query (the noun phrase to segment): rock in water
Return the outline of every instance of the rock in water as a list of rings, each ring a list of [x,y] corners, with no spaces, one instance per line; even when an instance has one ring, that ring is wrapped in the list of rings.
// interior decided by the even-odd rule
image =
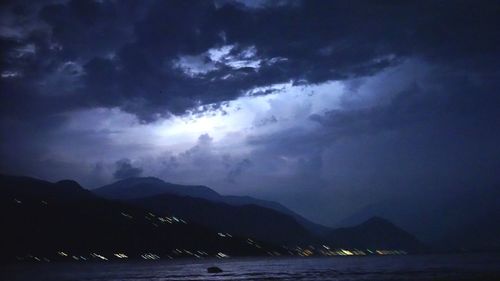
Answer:
[[[224,271],[220,268],[215,266],[211,267],[208,267],[207,270],[208,273],[220,273]]]

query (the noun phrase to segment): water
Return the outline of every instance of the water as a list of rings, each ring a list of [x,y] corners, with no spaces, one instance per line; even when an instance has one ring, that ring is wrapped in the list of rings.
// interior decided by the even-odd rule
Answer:
[[[346,257],[316,258],[275,258],[261,259],[191,260],[146,262],[106,263],[65,263],[23,264],[4,266],[0,267],[0,280],[7,281],[29,280],[52,281],[70,281],[125,280],[129,281],[140,280],[155,280],[159,281],[176,280],[334,280],[345,281],[369,280],[373,281],[392,280],[476,280],[480,281],[493,280],[500,280],[500,255],[427,255],[423,256],[396,256]],[[214,265],[223,269],[224,273],[212,274],[207,273],[206,268]]]

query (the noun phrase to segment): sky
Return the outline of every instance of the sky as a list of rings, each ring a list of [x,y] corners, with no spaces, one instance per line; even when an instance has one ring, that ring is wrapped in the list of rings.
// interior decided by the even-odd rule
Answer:
[[[98,1],[2,1],[0,8],[1,75],[0,80],[0,173],[26,175],[53,181],[68,178],[75,179],[88,189],[129,177],[152,176],[176,183],[206,185],[223,194],[247,195],[279,202],[310,219],[331,226],[372,206],[383,204],[409,205],[424,209],[429,200],[439,205],[451,197],[464,198],[471,193],[481,199],[497,194],[500,184],[500,71],[499,1],[207,1]],[[482,207],[478,203],[466,205],[472,209]]]

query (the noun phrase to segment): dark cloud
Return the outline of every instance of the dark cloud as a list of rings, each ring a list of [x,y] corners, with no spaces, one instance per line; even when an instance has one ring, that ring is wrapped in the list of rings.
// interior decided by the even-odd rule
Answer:
[[[246,6],[233,2],[188,1],[102,2],[72,0],[62,3],[39,5],[37,14],[26,3],[6,5],[4,13],[12,15],[21,13],[25,20],[38,23],[40,27],[19,40],[2,37],[2,53],[5,70],[22,72],[22,79],[4,79],[2,88],[4,104],[15,104],[26,115],[35,110],[44,114],[80,107],[104,106],[109,107],[121,107],[147,121],[172,113],[178,114],[197,105],[231,100],[254,87],[293,80],[299,83],[316,83],[328,80],[349,78],[371,74],[398,63],[400,59],[409,56],[423,56],[429,59],[464,67],[473,67],[484,71],[495,67],[498,38],[496,34],[498,3],[494,1],[478,4],[473,1],[448,2],[416,1],[375,3],[368,1],[291,1],[273,5],[261,0]],[[235,45],[232,56],[237,60],[236,52],[253,46],[256,51],[254,60],[276,60],[271,64],[263,63],[257,68],[243,66],[236,68],[220,66],[203,76],[191,77],[173,66],[173,61],[182,56],[195,56],[225,45]],[[31,43],[37,52],[16,60],[12,52]]]
[[[494,190],[500,185],[500,180],[495,171],[500,165],[500,150],[496,144],[500,141],[500,135],[497,130],[500,126],[500,118],[497,107],[500,103],[499,95],[494,94],[500,86],[497,80],[489,76],[471,77],[469,72],[446,67],[430,67],[424,79],[410,79],[393,94],[392,84],[397,84],[392,75],[383,80],[377,91],[391,97],[386,102],[357,106],[347,105],[342,108],[310,116],[311,121],[319,123],[320,127],[312,131],[299,130],[281,131],[267,135],[253,136],[248,139],[249,143],[259,148],[254,156],[260,155],[267,160],[285,155],[289,159],[300,162],[320,157],[315,166],[300,166],[290,180],[289,186],[283,187],[289,191],[294,185],[298,197],[304,196],[302,201],[289,196],[282,197],[272,180],[263,181],[275,187],[262,193],[300,209],[305,214],[332,225],[350,212],[354,212],[364,205],[397,203],[398,208],[384,207],[384,215],[394,219],[416,233],[435,238],[427,226],[439,223],[433,219],[419,225],[411,224],[423,210],[418,209],[413,212],[414,217],[398,214],[404,206],[425,205],[430,197],[436,205],[446,203],[452,197],[459,196],[474,189],[485,198],[494,195]],[[469,212],[479,212],[485,206],[468,204]],[[309,208],[314,202],[323,206],[323,213]],[[323,179],[313,184],[310,179]],[[408,77],[417,77],[417,73],[412,73]]]
[[[328,133],[337,137],[348,136],[355,136],[361,134],[374,134],[386,131],[396,131],[423,123],[427,126],[434,126],[438,129],[445,130],[455,127],[462,127],[470,133],[488,132],[492,135],[498,136],[492,129],[500,125],[500,117],[497,113],[496,105],[500,104],[500,95],[493,94],[500,86],[496,79],[486,76],[472,78],[462,72],[447,68],[440,68],[431,73],[432,79],[409,84],[407,88],[395,94],[387,104],[375,107],[346,110],[334,110],[321,115],[312,115],[310,118],[324,126],[331,128]]]
[[[115,163],[116,167],[116,169],[113,175],[115,179],[122,179],[134,177],[139,177],[142,173],[143,172],[142,168],[136,167],[133,166],[130,160],[125,158],[120,160]]]

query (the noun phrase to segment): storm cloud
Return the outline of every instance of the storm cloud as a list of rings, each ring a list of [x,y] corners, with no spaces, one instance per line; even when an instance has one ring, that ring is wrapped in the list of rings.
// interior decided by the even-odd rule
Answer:
[[[120,160],[115,163],[116,167],[116,169],[113,175],[115,179],[124,179],[134,177],[139,177],[142,173],[143,172],[141,168],[135,167],[132,164],[130,160],[125,158]]]

